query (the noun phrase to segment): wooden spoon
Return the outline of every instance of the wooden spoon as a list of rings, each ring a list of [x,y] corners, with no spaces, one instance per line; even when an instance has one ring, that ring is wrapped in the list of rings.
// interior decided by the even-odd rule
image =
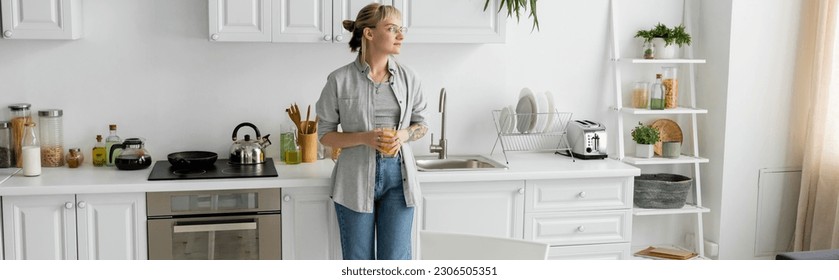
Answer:
[[[307,109],[307,115],[305,125],[306,125],[304,133],[306,134],[310,134],[310,128],[311,126],[309,121],[310,119],[310,113],[311,105],[309,105]]]

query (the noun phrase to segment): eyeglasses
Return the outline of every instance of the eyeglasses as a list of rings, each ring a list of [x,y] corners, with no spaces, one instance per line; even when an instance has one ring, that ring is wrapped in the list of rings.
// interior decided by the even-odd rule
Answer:
[[[388,26],[387,31],[395,35],[398,33],[406,34],[408,32],[408,28],[406,27],[401,27],[393,25],[389,25],[391,26]],[[374,29],[377,27],[369,27]]]

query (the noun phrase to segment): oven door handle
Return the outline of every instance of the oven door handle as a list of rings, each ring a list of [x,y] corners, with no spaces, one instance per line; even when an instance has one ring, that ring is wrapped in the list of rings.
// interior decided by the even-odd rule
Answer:
[[[257,228],[257,223],[255,222],[231,223],[203,224],[197,225],[177,225],[173,227],[174,233],[182,233],[201,232],[220,231],[243,230],[253,230]]]

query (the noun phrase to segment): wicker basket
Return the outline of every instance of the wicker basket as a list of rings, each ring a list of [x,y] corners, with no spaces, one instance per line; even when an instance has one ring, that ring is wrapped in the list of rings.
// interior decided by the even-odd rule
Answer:
[[[682,208],[684,205],[693,180],[685,176],[674,174],[643,174],[634,178],[634,203],[639,207],[644,208],[667,209],[673,209]]]

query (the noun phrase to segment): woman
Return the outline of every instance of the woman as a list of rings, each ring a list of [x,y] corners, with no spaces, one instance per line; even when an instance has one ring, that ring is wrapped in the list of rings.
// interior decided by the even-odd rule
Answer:
[[[332,72],[329,76],[316,106],[319,122],[319,139],[323,145],[342,149],[332,174],[333,193],[344,259],[411,259],[411,230],[415,203],[419,198],[419,185],[415,175],[416,169],[411,148],[404,143],[418,140],[426,134],[427,128],[424,116],[426,105],[418,77],[410,70],[394,60],[393,55],[399,54],[406,30],[401,26],[401,13],[392,6],[373,3],[366,6],[359,12],[355,21],[345,20],[342,25],[353,34],[349,43],[351,52],[360,52],[355,61]],[[395,136],[376,127],[396,128]],[[343,132],[336,132],[340,123]],[[396,153],[392,158],[386,155]]]

